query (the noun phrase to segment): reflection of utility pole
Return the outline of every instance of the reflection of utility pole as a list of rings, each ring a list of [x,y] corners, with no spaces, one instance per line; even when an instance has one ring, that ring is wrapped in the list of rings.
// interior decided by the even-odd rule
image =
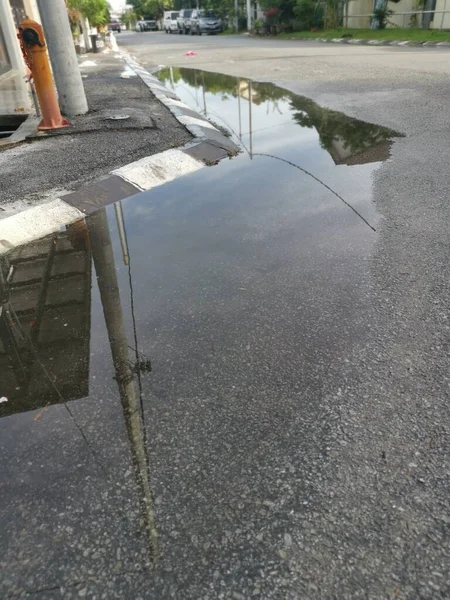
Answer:
[[[114,203],[114,207],[115,211],[118,230],[120,240],[122,249],[124,266],[129,266],[129,257],[128,246],[125,229],[124,223],[122,206],[120,201]]]
[[[205,90],[205,85],[204,72],[202,73],[203,89],[203,95],[204,111],[206,117],[207,115],[206,99]]]
[[[147,530],[151,554],[155,560],[158,555],[158,542],[154,512],[153,495],[151,487],[150,472],[144,427],[134,380],[134,372],[129,358],[127,337],[123,317],[113,251],[108,223],[105,209],[102,209],[87,219],[92,252],[108,335],[114,367],[122,405],[127,432],[129,438],[136,479],[138,483],[142,515]]]
[[[198,91],[197,74],[197,70],[194,70],[194,79],[195,91],[195,95],[196,105],[199,106],[198,97]]]
[[[249,103],[249,133],[250,137],[249,150],[250,158],[252,159],[253,158],[252,153],[252,83],[250,79],[248,83]]]
[[[239,138],[241,141],[242,137],[242,131],[241,112],[241,100],[240,93],[241,81],[242,80],[238,79],[238,108],[239,128]]]
[[[175,90],[175,86],[173,74],[173,66],[169,67],[170,78],[172,89]]]

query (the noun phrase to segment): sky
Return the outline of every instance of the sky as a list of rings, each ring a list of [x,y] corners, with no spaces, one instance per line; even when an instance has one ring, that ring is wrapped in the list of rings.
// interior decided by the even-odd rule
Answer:
[[[121,11],[125,7],[126,1],[124,0],[109,0],[109,2],[111,6],[114,11]]]

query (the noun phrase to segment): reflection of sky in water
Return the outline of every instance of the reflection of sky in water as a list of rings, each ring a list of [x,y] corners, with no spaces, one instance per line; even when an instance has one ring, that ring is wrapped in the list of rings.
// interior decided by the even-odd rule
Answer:
[[[353,119],[343,114],[321,107],[309,99],[299,96],[268,83],[259,83],[224,75],[181,68],[171,68],[160,71],[160,79],[179,95],[181,100],[228,130],[236,140],[240,136],[243,146],[249,150],[253,146],[253,153],[264,153],[290,149],[296,156],[300,156],[304,167],[313,164],[318,168],[325,168],[334,164],[360,164],[375,163],[385,160],[389,155],[390,140],[398,134],[388,129]],[[251,107],[247,99],[252,96]]]
[[[229,167],[236,185],[228,182],[231,194],[242,194],[251,178],[252,188],[277,197],[293,195],[310,198],[302,204],[304,212],[319,212],[325,208],[321,200],[324,190],[318,182],[295,168],[273,158],[257,156],[260,154],[269,154],[289,161],[309,171],[340,194],[368,219],[376,219],[374,208],[368,201],[371,195],[371,175],[389,155],[390,139],[397,134],[387,129],[355,120],[334,111],[323,109],[312,101],[267,83],[252,83],[253,103],[249,104],[250,89],[247,80],[206,72],[174,68],[160,71],[160,79],[169,87],[191,108],[204,114],[215,123],[227,129],[236,142],[240,138],[245,152],[233,162],[233,167],[219,166],[205,176],[213,184],[217,184]],[[326,201],[340,202],[328,191]],[[248,163],[250,148],[253,155],[252,164]],[[250,108],[252,126],[250,131]]]
[[[134,272],[134,292],[138,309],[137,320],[144,331],[148,325],[146,306],[150,296],[156,313],[164,312],[178,292],[189,296],[199,279],[211,277],[212,294],[219,299],[229,285],[225,271],[231,266],[251,272],[255,262],[264,261],[265,246],[280,254],[288,266],[293,261],[297,268],[307,270],[318,261],[341,260],[356,252],[366,253],[373,240],[370,231],[360,218],[327,189],[307,174],[286,163],[257,153],[264,153],[283,158],[310,171],[343,197],[369,221],[376,226],[376,212],[371,200],[371,175],[380,165],[379,161],[370,162],[364,154],[365,164],[335,164],[336,157],[323,147],[334,133],[329,124],[341,127],[339,134],[348,134],[347,146],[363,152],[365,127],[374,140],[379,130],[384,136],[387,131],[320,108],[312,102],[270,85],[254,83],[253,87],[252,120],[252,136],[253,160],[245,150],[238,156],[123,201],[124,215]],[[250,103],[243,97],[239,101],[236,93],[198,88],[179,77],[174,87],[180,98],[193,108],[204,110],[211,119],[232,131],[235,138],[241,130],[243,143],[250,149],[249,116]],[[97,285],[94,277],[92,291],[90,350],[90,394],[96,394],[113,383],[113,372]],[[115,254],[125,321],[128,331],[132,330],[128,274],[124,265],[114,210],[111,205],[107,212]],[[315,120],[316,126],[306,127],[298,122],[305,118]],[[248,97],[248,89],[241,84],[241,92]],[[219,282],[214,278],[223,271]],[[227,83],[238,81],[227,77]],[[210,83],[214,74],[207,74]],[[197,84],[203,77],[197,74]]]

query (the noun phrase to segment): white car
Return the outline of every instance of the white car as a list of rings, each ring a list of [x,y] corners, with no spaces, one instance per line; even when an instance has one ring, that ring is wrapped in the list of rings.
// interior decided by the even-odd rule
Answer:
[[[155,20],[149,20],[145,19],[147,20],[141,20],[137,22],[135,28],[137,32],[152,31],[156,31],[157,29],[157,25]]]
[[[174,32],[178,32],[177,19],[180,13],[171,11],[165,11],[163,19],[163,27],[166,34],[171,34]]]

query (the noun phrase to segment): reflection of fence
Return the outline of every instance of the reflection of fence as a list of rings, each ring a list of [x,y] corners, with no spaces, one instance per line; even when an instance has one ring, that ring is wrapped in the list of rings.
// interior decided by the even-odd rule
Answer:
[[[430,16],[430,29],[441,30],[450,28],[450,6],[447,10],[447,0],[444,0],[444,10],[435,10],[395,11],[388,19],[388,28],[406,28],[412,25],[419,27],[422,26],[423,16],[429,14]],[[368,14],[346,14],[344,17],[344,25],[348,28],[370,28],[373,17],[372,13]]]

